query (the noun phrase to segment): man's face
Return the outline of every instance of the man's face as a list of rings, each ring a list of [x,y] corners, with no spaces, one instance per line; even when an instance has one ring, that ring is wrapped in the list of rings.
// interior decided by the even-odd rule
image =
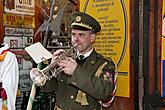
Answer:
[[[85,54],[86,53],[92,49],[92,44],[95,40],[95,34],[91,32],[93,31],[85,31],[74,29],[73,28],[71,32],[72,36],[71,39],[73,44],[77,44],[78,45],[77,48],[81,54]]]

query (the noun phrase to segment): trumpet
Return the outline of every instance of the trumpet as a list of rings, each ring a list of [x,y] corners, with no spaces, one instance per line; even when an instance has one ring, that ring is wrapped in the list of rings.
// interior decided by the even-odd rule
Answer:
[[[57,63],[62,60],[66,58],[66,56],[74,50],[77,46],[77,44],[76,44],[73,46],[68,50],[64,53],[62,54],[54,61],[49,65],[43,69],[41,70],[37,68],[32,68],[30,71],[30,77],[33,82],[38,86],[43,86],[46,82],[46,81],[51,79],[53,77],[57,77],[59,73],[60,75],[61,71],[61,70],[55,67],[59,66],[57,64]],[[50,76],[49,71],[50,71],[53,70],[52,74]],[[75,57],[75,54],[70,55]]]

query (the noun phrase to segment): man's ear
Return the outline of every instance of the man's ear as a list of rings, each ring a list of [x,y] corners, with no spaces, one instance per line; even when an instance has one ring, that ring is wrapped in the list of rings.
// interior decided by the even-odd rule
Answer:
[[[90,38],[92,43],[95,42],[96,36],[97,35],[93,33],[93,35],[92,33]]]

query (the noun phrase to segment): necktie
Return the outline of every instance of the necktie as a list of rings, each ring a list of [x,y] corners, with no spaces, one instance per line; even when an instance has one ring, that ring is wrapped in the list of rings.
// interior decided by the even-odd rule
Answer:
[[[79,60],[83,60],[84,59],[84,55],[80,55],[79,58]]]
[[[81,55],[76,59],[78,60],[76,60],[79,65],[83,66],[86,61],[87,57],[85,59],[83,55]]]

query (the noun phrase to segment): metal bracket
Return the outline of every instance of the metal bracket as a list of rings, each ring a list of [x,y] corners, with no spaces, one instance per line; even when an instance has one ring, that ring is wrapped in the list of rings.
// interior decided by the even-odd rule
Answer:
[[[148,100],[152,107],[165,107],[165,98],[163,97],[161,97],[160,92],[161,91],[157,90],[152,94],[154,95],[149,96],[149,99]]]

